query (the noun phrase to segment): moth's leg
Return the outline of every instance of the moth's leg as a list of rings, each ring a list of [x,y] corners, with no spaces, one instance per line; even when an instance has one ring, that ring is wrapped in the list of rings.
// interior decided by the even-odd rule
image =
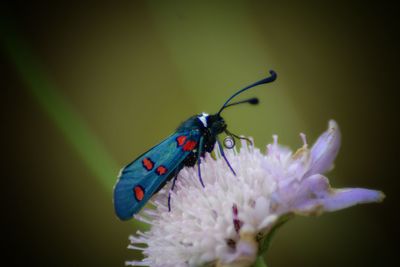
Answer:
[[[223,157],[226,162],[228,166],[235,176],[236,176],[236,175],[235,171],[234,171],[225,155],[223,147],[218,138],[217,140],[218,146],[222,157]]]
[[[169,189],[168,198],[168,210],[170,213],[171,209],[170,203],[171,199],[171,193],[174,189],[177,178],[180,171],[181,170],[178,170],[175,175],[173,179],[171,188]]]
[[[203,150],[204,138],[202,137],[200,137],[200,141],[198,147],[198,153],[197,160],[198,170],[199,180],[203,188],[205,187],[205,186],[202,179],[201,172],[201,167],[200,169],[201,161],[201,155],[203,154]]]

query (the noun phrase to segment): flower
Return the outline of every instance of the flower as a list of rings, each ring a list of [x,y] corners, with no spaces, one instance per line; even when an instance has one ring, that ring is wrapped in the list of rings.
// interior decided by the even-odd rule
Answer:
[[[336,121],[330,120],[328,129],[318,139],[310,150],[307,145],[306,136],[302,133],[303,146],[294,153],[289,149],[278,144],[278,137],[274,135],[272,144],[267,145],[267,150],[265,154],[253,146],[243,142],[240,151],[234,149],[226,152],[227,157],[236,172],[235,177],[222,158],[219,151],[215,151],[215,160],[208,154],[201,167],[205,188],[200,185],[195,168],[184,168],[180,173],[172,195],[171,203],[172,211],[167,210],[168,185],[153,198],[155,209],[147,208],[136,218],[151,225],[150,231],[144,232],[138,231],[136,236],[130,236],[131,244],[129,248],[143,251],[145,258],[141,261],[128,261],[126,265],[143,266],[197,266],[209,263],[215,263],[219,266],[250,266],[256,259],[262,241],[290,215],[318,215],[327,211],[334,211],[362,203],[383,201],[384,196],[382,192],[359,188],[334,189],[330,187],[328,179],[323,174],[331,169],[339,149],[341,136]]]

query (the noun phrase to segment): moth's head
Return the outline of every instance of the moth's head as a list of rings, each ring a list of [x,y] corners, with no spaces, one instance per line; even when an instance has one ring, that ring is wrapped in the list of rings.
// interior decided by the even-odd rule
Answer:
[[[221,114],[213,114],[215,115],[211,115],[207,116],[207,127],[213,135],[217,135],[225,131],[227,127],[227,124],[226,124],[224,119],[219,115]]]

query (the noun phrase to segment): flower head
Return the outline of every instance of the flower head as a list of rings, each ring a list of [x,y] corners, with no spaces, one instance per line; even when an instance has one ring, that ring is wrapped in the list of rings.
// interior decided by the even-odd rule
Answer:
[[[278,144],[278,137],[274,136],[272,144],[267,145],[267,150],[265,154],[253,146],[243,142],[240,150],[226,151],[227,157],[236,172],[235,177],[221,157],[219,151],[215,151],[216,159],[207,155],[201,167],[205,188],[200,185],[195,168],[185,168],[180,173],[174,191],[172,192],[171,211],[167,207],[168,185],[153,198],[154,209],[146,208],[137,218],[150,224],[152,229],[144,233],[140,232],[130,237],[131,243],[130,248],[142,250],[146,258],[141,261],[129,261],[126,265],[175,266],[195,266],[214,262],[221,266],[249,266],[255,261],[259,248],[260,240],[268,235],[274,227],[289,215],[295,214],[304,215],[316,215],[328,211],[334,211],[362,203],[382,201],[384,194],[378,191],[358,188],[335,189],[331,188],[328,180],[323,174],[332,168],[340,146],[340,133],[337,123],[330,120],[328,130],[322,134],[313,146],[309,150],[305,135],[301,134],[303,146],[294,153],[289,149]],[[145,243],[146,247],[138,246]]]

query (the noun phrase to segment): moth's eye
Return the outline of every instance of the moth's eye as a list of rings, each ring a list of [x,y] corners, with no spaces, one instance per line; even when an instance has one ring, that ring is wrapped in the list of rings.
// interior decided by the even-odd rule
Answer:
[[[234,148],[235,144],[235,141],[233,137],[229,136],[227,136],[226,138],[225,136],[224,143],[224,147],[228,149],[230,149]]]

